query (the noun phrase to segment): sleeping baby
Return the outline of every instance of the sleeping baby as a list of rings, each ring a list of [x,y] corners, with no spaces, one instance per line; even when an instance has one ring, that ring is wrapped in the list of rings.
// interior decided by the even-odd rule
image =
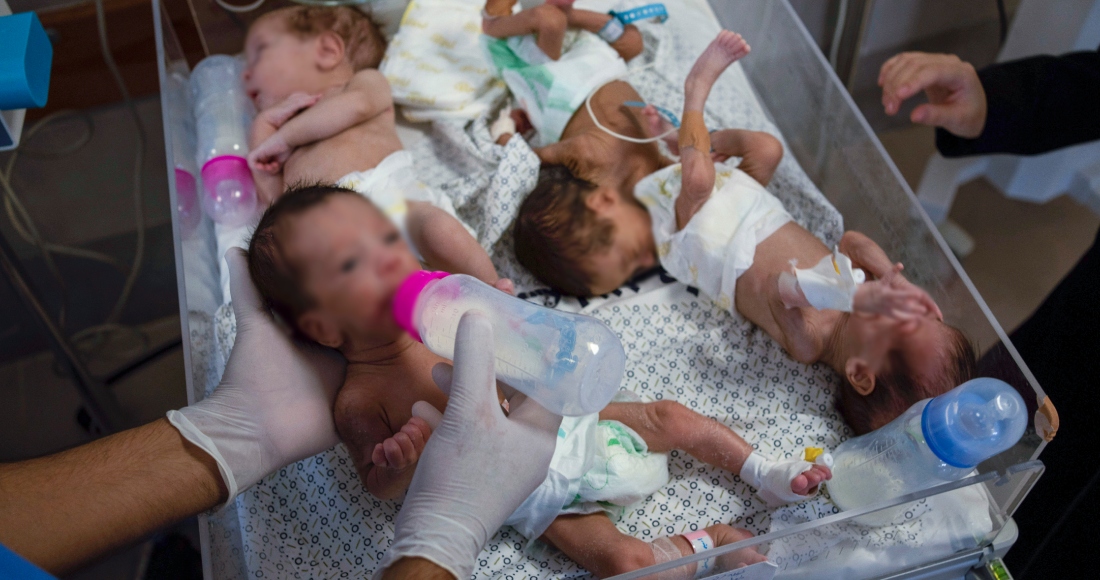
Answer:
[[[433,268],[470,275],[509,290],[511,282],[499,279],[486,253],[454,215],[450,202],[415,179],[412,155],[403,149],[396,132],[394,107],[388,82],[376,68],[384,53],[384,41],[379,31],[361,11],[346,7],[295,6],[266,13],[251,25],[246,41],[247,67],[244,74],[245,87],[259,112],[251,129],[249,161],[261,199],[269,203],[280,196],[285,184],[332,182],[354,190],[376,202],[397,224],[402,234],[414,242],[423,260]]]
[[[367,490],[379,498],[398,498],[409,485],[419,457],[431,433],[430,422],[444,410],[448,400],[433,378],[443,360],[401,329],[392,316],[392,300],[399,285],[422,266],[391,217],[357,192],[336,186],[316,185],[291,189],[272,204],[260,220],[248,249],[249,270],[259,292],[276,312],[301,335],[341,352],[347,360],[347,374],[334,408],[335,425]],[[598,576],[609,576],[745,539],[751,533],[718,523],[695,532],[646,542],[623,534],[608,517],[668,484],[667,451],[681,448],[697,459],[739,475],[771,505],[802,500],[832,475],[827,468],[799,460],[773,461],[763,457],[731,429],[674,401],[651,403],[613,402],[597,415],[566,418],[562,423],[554,456],[545,481],[506,522],[531,539],[542,537]],[[698,565],[729,568],[764,559],[753,550],[741,550]],[[692,578],[698,566],[692,564],[668,577]]]
[[[612,160],[599,153],[610,148],[590,144],[609,137],[581,122],[582,110],[569,124],[581,128],[560,142],[537,151],[544,163],[561,165],[543,167],[537,187],[522,203],[514,230],[516,257],[539,279],[562,293],[583,296],[605,294],[659,263],[680,281],[697,287],[724,309],[738,312],[770,334],[797,362],[826,362],[846,379],[839,393],[838,408],[857,435],[884,425],[917,401],[944,392],[971,378],[976,364],[973,349],[960,331],[943,323],[939,309],[924,291],[909,283],[878,245],[862,234],[848,231],[834,251],[792,220],[780,201],[765,189],[783,154],[779,141],[764,133],[730,130],[708,133],[703,121],[703,107],[715,81],[724,70],[750,50],[740,35],[723,30],[696,62],[685,83],[685,105],[678,141],[671,144],[682,163],[658,159],[645,146],[618,147],[625,155]],[[651,134],[664,132],[660,116],[650,106],[639,115]],[[738,167],[720,161],[733,156],[744,158]],[[601,109],[611,118],[620,108],[613,105]],[[619,130],[631,129],[629,117]]]

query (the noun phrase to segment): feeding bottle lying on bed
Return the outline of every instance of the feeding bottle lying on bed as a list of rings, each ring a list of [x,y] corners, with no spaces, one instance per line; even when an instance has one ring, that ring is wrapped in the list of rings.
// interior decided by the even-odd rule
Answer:
[[[464,312],[475,310],[485,314],[493,325],[495,342],[496,370],[498,379],[530,397],[554,413],[567,416],[580,416],[598,412],[607,405],[618,390],[625,367],[625,353],[617,336],[603,323],[591,317],[545,308],[508,295],[470,276],[440,272],[418,271],[407,278],[396,293],[393,304],[394,316],[400,326],[438,355],[453,359],[458,323]]]
[[[843,442],[833,453],[833,478],[827,484],[831,498],[843,510],[851,510],[966,477],[981,462],[1012,447],[1022,436],[1027,424],[1026,406],[1019,394],[1002,380],[977,377],[937,397],[920,401],[890,423],[872,432]],[[891,513],[881,518],[872,517],[868,521],[879,519],[886,524],[892,517]]]
[[[226,226],[234,227],[246,224],[255,214],[257,203],[255,188],[246,158],[248,151],[248,132],[255,112],[243,86],[243,63],[240,59],[226,55],[214,55],[201,60],[193,71],[190,80],[198,149],[198,161],[205,193],[202,199],[203,209],[212,220]]]

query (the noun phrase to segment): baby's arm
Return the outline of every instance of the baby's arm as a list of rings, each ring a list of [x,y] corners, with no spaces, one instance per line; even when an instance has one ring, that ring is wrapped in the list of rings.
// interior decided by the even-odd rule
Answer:
[[[256,116],[251,127],[249,145],[250,152],[255,150],[263,143],[278,131],[289,119],[303,110],[315,104],[321,96],[298,92],[292,94],[279,104],[264,110]],[[250,164],[251,170],[259,197],[262,201],[269,203],[282,194],[283,180],[281,172],[270,172],[261,170]]]
[[[532,34],[536,35],[536,45],[550,58],[555,61],[560,58],[565,31],[568,25],[566,14],[559,7],[549,3],[536,6],[514,14],[510,13],[515,1],[499,0],[491,0],[486,5],[482,26],[483,33],[494,38],[504,38]]]
[[[930,314],[942,321],[943,316],[938,306],[924,290],[912,284],[901,275],[904,266],[900,263],[893,263],[878,244],[864,234],[853,231],[846,231],[838,245],[838,249],[852,260],[854,266],[862,268],[876,278],[859,286],[853,299],[853,310],[861,312],[874,313],[899,319],[905,319]]]
[[[407,231],[411,240],[431,267],[453,273],[467,274],[491,285],[496,285],[499,277],[486,252],[469,233],[458,220],[446,212],[426,202],[409,201],[406,222]]]
[[[356,73],[341,93],[319,100],[317,104],[286,122],[249,154],[250,164],[262,170],[274,173],[281,169],[282,164],[295,148],[329,138],[379,115],[393,107],[393,103],[389,84],[378,70],[368,69]]]
[[[710,140],[703,118],[702,110],[688,110],[685,106],[679,138],[682,173],[681,191],[675,201],[677,231],[682,230],[710,197],[715,183],[715,171],[710,152]]]
[[[597,34],[613,18],[610,14],[595,12],[588,10],[570,8],[565,10],[569,27],[578,28]],[[625,25],[623,33],[615,42],[609,44],[624,60],[628,61],[640,54],[644,48],[643,38],[639,30],[633,25]]]
[[[399,496],[408,486],[415,471],[415,465],[431,431],[423,420],[414,418],[395,433],[389,429],[384,408],[354,390],[339,393],[335,409],[335,422],[338,434],[348,450],[361,481],[371,494],[381,499],[391,499]]]
[[[738,157],[742,158],[739,168],[762,185],[766,186],[774,174],[783,156],[783,146],[779,140],[766,132],[752,131],[740,129],[726,129],[712,132],[711,139],[715,156],[719,161],[731,157]]]

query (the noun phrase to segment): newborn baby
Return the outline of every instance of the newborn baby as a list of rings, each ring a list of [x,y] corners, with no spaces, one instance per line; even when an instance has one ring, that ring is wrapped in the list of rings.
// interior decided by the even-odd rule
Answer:
[[[398,498],[409,485],[419,456],[431,434],[430,422],[446,407],[447,399],[432,377],[447,370],[442,359],[400,329],[391,313],[394,294],[405,278],[421,266],[391,220],[357,192],[333,186],[318,185],[289,190],[265,212],[251,241],[248,254],[250,272],[260,294],[281,317],[301,335],[339,351],[347,358],[347,375],[333,410],[336,427],[367,490],[379,498]],[[654,403],[614,402],[597,415],[564,419],[547,479],[507,521],[530,538],[542,537],[597,575],[609,576],[745,539],[752,534],[721,523],[696,533],[646,542],[622,534],[605,512],[617,512],[664,486],[668,481],[667,451],[678,447],[698,459],[740,475],[770,504],[801,500],[832,475],[827,468],[802,461],[772,461],[763,457],[731,429],[676,402],[663,401]],[[742,550],[703,564],[729,567],[764,559],[753,550]],[[694,564],[680,576],[693,577]]]
[[[376,68],[384,53],[384,42],[379,31],[361,11],[347,7],[296,6],[272,11],[258,18],[249,29],[245,49],[248,62],[244,74],[245,88],[259,112],[252,126],[249,159],[259,194],[267,203],[279,197],[285,184],[336,183],[369,197],[392,218],[423,259],[435,269],[469,274],[491,284],[499,282],[494,267],[474,238],[454,216],[449,200],[416,181],[411,154],[403,150],[395,129],[394,107],[388,82]],[[501,281],[502,288],[510,288],[510,282]]]
[[[794,359],[806,363],[825,361],[846,379],[837,406],[856,433],[864,433],[888,422],[918,400],[937,395],[971,378],[976,365],[974,351],[960,331],[944,324],[939,309],[927,294],[903,278],[900,264],[893,264],[873,241],[859,233],[847,232],[835,252],[793,221],[780,202],[765,189],[783,153],[779,141],[766,134],[743,131],[720,131],[711,136],[703,123],[703,106],[715,81],[727,67],[750,51],[741,36],[723,30],[696,62],[685,83],[685,106],[678,142],[671,144],[683,163],[660,162],[623,193],[623,179],[602,181],[614,171],[599,162],[600,157],[573,152],[590,150],[589,131],[538,151],[544,162],[562,162],[566,167],[544,167],[538,185],[521,206],[515,227],[515,250],[520,262],[545,283],[563,293],[582,296],[607,293],[659,263],[681,282],[697,286],[724,309],[740,313],[774,337]],[[651,107],[643,113],[651,133],[662,133],[660,118]],[[739,167],[714,162],[732,156],[744,157]],[[630,167],[632,159],[616,159],[615,164]]]

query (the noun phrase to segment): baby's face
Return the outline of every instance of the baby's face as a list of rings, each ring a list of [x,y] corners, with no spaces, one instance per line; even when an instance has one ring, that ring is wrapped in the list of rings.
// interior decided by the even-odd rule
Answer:
[[[606,294],[618,288],[635,276],[658,265],[657,254],[651,227],[651,220],[647,211],[637,203],[623,199],[616,194],[614,202],[595,211],[599,218],[611,221],[615,225],[610,246],[590,255],[581,266],[588,275],[590,280],[589,289],[592,295]]]
[[[364,200],[348,195],[335,195],[321,204],[294,218],[285,226],[284,251],[288,261],[298,268],[304,289],[317,305],[308,314],[315,316],[340,333],[343,342],[391,340],[402,333],[392,317],[392,299],[396,290],[406,277],[421,268],[395,225],[376,208]]]
[[[303,39],[289,31],[280,17],[267,17],[256,21],[249,30],[245,45],[247,64],[244,73],[245,88],[258,110],[262,111],[280,102],[295,91],[313,92],[312,74],[315,69],[316,42],[312,39]]]
[[[951,364],[953,332],[949,327],[933,315],[910,320],[897,320],[886,316],[853,314],[850,320],[849,327],[856,341],[860,356],[877,372],[884,372],[889,364],[890,355],[895,353],[903,358],[909,370],[918,377],[929,377],[941,375],[944,368]]]

